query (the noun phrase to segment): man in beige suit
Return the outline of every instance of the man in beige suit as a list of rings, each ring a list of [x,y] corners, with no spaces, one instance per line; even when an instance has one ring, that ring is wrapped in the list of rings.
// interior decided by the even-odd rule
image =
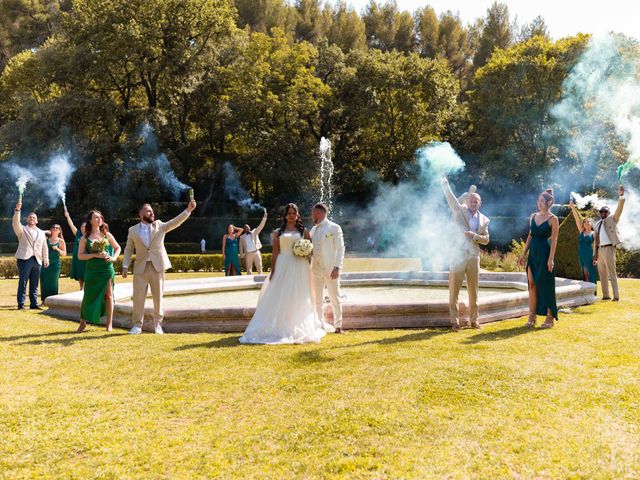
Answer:
[[[610,215],[609,207],[605,206],[601,207],[599,212],[601,219],[594,225],[595,235],[595,252],[594,261],[597,265],[599,277],[601,281],[603,296],[603,300],[610,300],[609,287],[610,280],[613,290],[613,301],[619,301],[619,293],[616,268],[616,248],[621,243],[621,239],[617,226],[621,216],[625,202],[624,187],[621,186],[619,190],[619,198],[617,207],[614,214]]]
[[[262,275],[263,270],[261,254],[260,250],[262,246],[259,236],[266,224],[267,218],[267,212],[264,208],[264,214],[259,226],[252,230],[249,225],[245,225],[239,240],[239,254],[240,258],[245,258],[247,272],[249,275],[253,275],[253,267],[255,266],[259,275]]]
[[[162,322],[164,314],[162,305],[165,273],[171,266],[164,244],[165,234],[178,227],[187,220],[196,206],[196,202],[191,200],[186,210],[173,219],[166,223],[155,219],[153,210],[149,204],[143,205],[139,211],[141,222],[131,227],[128,232],[127,243],[124,252],[122,277],[127,278],[129,268],[134,252],[136,256],[134,267],[133,290],[133,309],[131,334],[140,334],[142,330],[145,301],[148,289],[150,286],[154,305],[154,313],[155,333],[162,334]]]
[[[461,204],[453,193],[446,178],[442,178],[442,187],[448,204],[452,212],[452,219],[459,226],[462,235],[460,252],[456,258],[452,258],[449,275],[449,296],[450,318],[453,330],[457,332],[460,328],[458,301],[460,290],[466,275],[469,303],[469,312],[471,328],[480,329],[478,318],[478,302],[480,259],[480,250],[479,245],[487,245],[489,241],[489,219],[478,211],[481,205],[481,196],[474,192],[469,192],[464,203]]]
[[[22,204],[20,202],[16,204],[12,221],[12,226],[19,243],[18,248],[15,254],[19,275],[17,294],[18,309],[23,311],[26,298],[27,283],[29,283],[29,290],[30,308],[39,310],[37,298],[37,293],[41,270],[41,266],[48,267],[49,261],[48,250],[45,233],[37,227],[38,220],[36,214],[32,212],[28,214],[26,225],[20,224],[20,216]]]

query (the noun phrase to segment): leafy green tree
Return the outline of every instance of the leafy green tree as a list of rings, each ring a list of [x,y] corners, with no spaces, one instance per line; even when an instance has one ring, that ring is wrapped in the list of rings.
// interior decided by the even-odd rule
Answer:
[[[363,18],[365,25],[368,44],[370,48],[376,48],[385,51],[396,50],[407,53],[413,51],[416,43],[415,32],[415,27],[413,17],[407,12],[400,12],[395,0],[379,5],[375,0],[371,0],[364,13]]]
[[[481,67],[485,64],[496,49],[506,49],[512,45],[514,38],[508,7],[506,3],[498,3],[496,0],[487,11],[486,17],[482,23],[482,29],[478,41],[478,45],[473,60],[473,64],[476,69]]]
[[[473,130],[472,151],[479,155],[479,161],[475,166],[477,173],[485,178],[488,186],[499,192],[507,179],[525,188],[540,189],[559,155],[560,141],[558,136],[565,133],[557,130],[548,110],[562,98],[564,79],[586,45],[587,37],[581,35],[553,42],[539,36],[506,50],[496,50],[488,63],[476,72],[474,79],[474,90],[470,92],[469,112]]]
[[[365,24],[356,11],[352,8],[348,7],[344,0],[340,0],[333,9],[332,20],[327,35],[327,39],[330,44],[334,44],[341,48],[343,52],[356,51],[362,51],[366,49],[366,41]]]

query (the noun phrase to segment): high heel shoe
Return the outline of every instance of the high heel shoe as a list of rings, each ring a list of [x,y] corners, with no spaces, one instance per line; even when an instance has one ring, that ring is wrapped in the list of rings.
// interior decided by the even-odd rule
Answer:
[[[528,321],[525,325],[525,327],[535,327],[536,325],[536,314],[534,313],[530,313],[528,316]]]
[[[82,320],[81,320],[80,324],[77,330],[76,329],[76,333],[80,333],[84,332],[84,331],[86,327],[86,321]]]
[[[547,316],[548,317],[544,320],[546,321],[540,325],[540,328],[545,329],[549,329],[555,326],[555,319],[556,318]]]

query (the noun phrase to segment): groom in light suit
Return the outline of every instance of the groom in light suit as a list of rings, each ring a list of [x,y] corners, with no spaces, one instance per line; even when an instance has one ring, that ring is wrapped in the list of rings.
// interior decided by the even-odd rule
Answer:
[[[327,287],[333,311],[335,333],[342,333],[342,309],[340,297],[340,273],[342,269],[345,251],[343,233],[341,227],[327,219],[328,207],[322,203],[317,203],[312,210],[312,218],[315,224],[310,233],[314,247],[311,267],[313,286],[315,294],[316,304],[319,319],[324,323],[324,287]]]
[[[171,265],[164,244],[165,234],[178,227],[187,220],[196,206],[195,200],[191,200],[186,210],[168,222],[163,222],[155,219],[152,207],[148,204],[143,205],[138,209],[141,222],[129,228],[127,242],[124,252],[122,276],[126,279],[133,254],[135,253],[136,257],[134,268],[133,289],[133,309],[131,334],[140,334],[142,329],[146,296],[149,286],[151,289],[154,307],[155,334],[163,334],[162,323],[164,315],[162,303],[164,290],[165,270],[169,269]]]
[[[480,213],[481,197],[472,189],[463,200],[464,204],[460,202],[453,193],[446,178],[442,178],[442,186],[446,200],[452,212],[452,220],[460,228],[459,249],[457,258],[452,258],[449,275],[449,295],[450,319],[453,331],[458,331],[460,327],[458,303],[459,293],[466,275],[469,303],[469,312],[471,328],[480,329],[478,318],[478,302],[480,259],[480,250],[479,245],[487,245],[489,241],[489,219]],[[455,242],[456,238],[448,240]]]

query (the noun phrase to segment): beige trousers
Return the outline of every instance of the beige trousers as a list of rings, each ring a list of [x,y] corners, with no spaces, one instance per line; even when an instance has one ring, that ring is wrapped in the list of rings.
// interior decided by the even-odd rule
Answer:
[[[252,252],[246,252],[245,256],[246,266],[247,271],[249,275],[253,275],[253,267],[255,266],[258,274],[260,275],[263,273],[262,258],[259,250]]]
[[[333,324],[335,328],[342,328],[342,309],[340,297],[340,279],[332,279],[329,272],[321,268],[312,268],[312,279],[318,318],[324,322],[324,287],[326,285],[330,300],[332,305],[332,309],[334,320]]]
[[[452,325],[459,325],[459,313],[458,300],[460,291],[466,275],[469,303],[469,318],[472,323],[478,322],[478,296],[479,282],[480,258],[475,256],[456,264],[452,264],[450,268],[449,279],[449,296],[450,320]]]
[[[163,298],[165,274],[164,271],[160,272],[156,271],[151,262],[147,262],[144,272],[140,274],[134,274],[133,281],[133,311],[132,322],[133,326],[143,327],[145,301],[149,286],[152,294],[154,308],[153,315],[155,325],[161,325],[164,316],[163,307]]]
[[[616,248],[612,246],[607,246],[598,248],[598,257],[597,268],[603,294],[605,298],[610,297],[609,284],[610,280],[613,290],[613,296],[615,299],[619,299],[619,293],[616,266]]]

